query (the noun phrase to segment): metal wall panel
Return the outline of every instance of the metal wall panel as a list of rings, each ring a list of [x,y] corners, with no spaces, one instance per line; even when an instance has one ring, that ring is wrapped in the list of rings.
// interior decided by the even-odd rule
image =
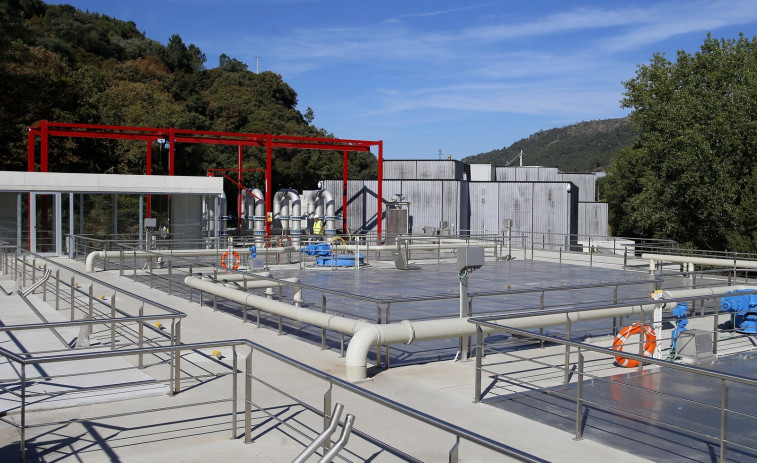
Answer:
[[[585,202],[580,202],[578,212],[579,216],[578,231],[578,235],[586,235],[604,237],[608,236],[608,207],[607,203]]]
[[[495,167],[495,180],[499,182],[506,181],[516,181],[517,170],[512,167]]]
[[[570,200],[569,183],[534,183],[533,203],[534,213],[533,231],[537,232],[554,233],[564,234],[570,232]]]
[[[495,232],[501,229],[501,225],[498,214],[499,204],[498,183],[494,182],[477,182],[469,184],[470,206],[470,222],[469,227],[472,233]]]
[[[406,200],[410,202],[410,222],[412,233],[417,234],[423,234],[423,227],[438,227],[441,219],[441,213],[443,206],[441,199],[442,189],[442,182],[435,180],[419,180],[415,181],[402,181],[402,190]]]
[[[387,180],[402,179],[413,179],[417,178],[417,161],[411,160],[385,160],[383,164],[383,178]]]
[[[462,162],[454,160],[418,160],[416,163],[416,171],[417,177],[404,177],[405,180],[410,180],[415,178],[419,179],[440,180],[461,180],[463,169]]]
[[[461,218],[461,207],[463,204],[460,190],[464,184],[467,190],[467,183],[456,181],[444,181],[442,184],[442,196],[441,194],[442,208],[440,221],[447,221],[447,228],[441,232],[453,232],[461,228],[467,229],[467,217],[464,222]],[[467,197],[466,195],[465,210],[467,215]]]
[[[171,202],[171,229],[172,239],[181,240],[198,240],[202,239],[202,233],[203,223],[202,219],[203,201],[203,197],[198,195],[183,195],[179,194],[172,197]]]
[[[577,186],[579,190],[579,202],[595,202],[595,178],[594,174],[588,173],[563,173],[560,180],[570,182]]]
[[[500,226],[504,226],[504,221],[508,219],[512,221],[512,229],[520,231],[531,231],[533,227],[533,186],[531,183],[517,182],[509,182],[507,183],[499,183],[499,219]]]

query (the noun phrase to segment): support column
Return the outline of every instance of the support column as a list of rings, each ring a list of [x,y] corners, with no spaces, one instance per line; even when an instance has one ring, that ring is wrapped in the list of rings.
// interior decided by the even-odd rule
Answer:
[[[377,209],[377,237],[379,244],[381,243],[383,210],[383,141],[379,141],[378,148],[377,183],[377,202],[378,200]]]
[[[118,232],[118,195],[114,193],[113,198],[113,233],[114,237],[117,236]]]
[[[242,181],[243,159],[243,146],[239,144],[238,148],[237,163],[237,185],[238,189],[237,206],[237,236],[242,236],[242,214],[243,210],[242,199]]]
[[[30,193],[29,196],[29,251],[36,253],[36,193]]]
[[[348,174],[348,152],[346,149],[343,153],[343,183],[342,187],[343,193],[343,202],[342,211],[343,225],[343,229],[342,233],[347,235],[347,204],[348,200],[347,196]],[[357,257],[356,260],[357,263]]]
[[[54,243],[55,252],[56,256],[60,257],[63,255],[62,240],[62,192],[56,192],[54,198],[54,222],[55,226],[54,237],[55,242]]]
[[[266,163],[265,184],[266,214],[272,211],[272,199],[273,195],[272,188],[272,134],[268,134],[266,142],[267,158]],[[270,222],[266,221],[266,236],[270,236]]]
[[[69,258],[72,259],[74,258],[73,250],[74,246],[74,216],[75,212],[74,199],[74,193],[69,193],[69,231],[68,250]]]
[[[144,249],[144,240],[143,242],[144,236],[144,209],[143,205],[144,195],[139,195],[139,207],[138,211],[139,219],[139,246],[138,246],[140,250]]]
[[[152,171],[152,141],[147,141],[146,160],[146,175],[151,175]],[[151,217],[151,195],[147,195],[146,204],[147,211],[146,212],[146,217],[149,218]]]

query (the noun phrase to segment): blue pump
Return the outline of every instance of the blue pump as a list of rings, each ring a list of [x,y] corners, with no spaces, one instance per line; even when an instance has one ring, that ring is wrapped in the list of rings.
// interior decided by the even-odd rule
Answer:
[[[671,349],[668,358],[671,359],[675,359],[677,355],[676,352],[677,340],[681,332],[686,331],[689,320],[687,319],[688,311],[688,304],[684,302],[679,302],[672,312],[676,319],[676,325],[671,334]]]
[[[722,297],[720,303],[722,312],[729,312],[733,314],[732,321],[734,330],[744,333],[751,334],[757,334],[757,295],[753,294],[747,294],[739,295],[738,293],[749,291],[747,290],[734,290],[731,296]]]

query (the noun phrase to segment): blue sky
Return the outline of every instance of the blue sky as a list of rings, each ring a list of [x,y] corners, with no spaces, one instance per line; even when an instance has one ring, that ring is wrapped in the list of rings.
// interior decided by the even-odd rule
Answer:
[[[618,105],[623,93],[622,81],[634,77],[637,65],[645,63],[659,50],[674,60],[677,49],[695,53],[709,31],[716,38],[737,38],[739,31],[750,37],[757,35],[757,4],[754,0],[658,1],[516,1],[386,0],[382,1],[302,0],[69,0],[61,3],[131,21],[150,38],[165,44],[172,33],[180,34],[185,43],[197,44],[208,58],[207,67],[215,67],[222,52],[244,62],[254,71],[259,58],[260,69],[280,73],[299,95],[299,110],[314,109],[314,124],[341,138],[383,140],[386,159],[437,159],[440,150],[456,159],[506,146],[537,131],[588,120],[621,117],[629,112]]]

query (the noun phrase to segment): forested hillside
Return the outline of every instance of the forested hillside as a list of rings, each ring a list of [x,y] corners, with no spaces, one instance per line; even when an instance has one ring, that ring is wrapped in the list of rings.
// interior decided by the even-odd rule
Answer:
[[[2,84],[0,95],[0,170],[26,170],[26,128],[42,119],[64,122],[138,126],[324,137],[331,136],[327,131],[312,124],[314,113],[310,107],[302,112],[297,108],[297,93],[274,72],[253,73],[239,60],[223,55],[217,65],[209,66],[203,53],[196,45],[185,43],[179,35],[171,35],[166,45],[143,35],[136,24],[94,13],[82,12],[69,5],[48,5],[38,0],[3,0],[0,4],[0,80]],[[144,144],[124,141],[76,139],[50,139],[50,169],[56,171],[102,173],[145,173]],[[341,173],[341,153],[284,150],[275,152],[273,187],[313,188],[318,179]],[[232,167],[236,165],[236,149],[221,146],[181,145],[175,172],[180,175],[203,175],[208,167]],[[350,178],[375,178],[376,158],[368,153],[350,153]],[[245,168],[265,167],[265,153],[263,149],[246,148]],[[155,154],[153,172],[160,174],[167,171],[167,154],[163,152]],[[246,173],[245,184],[263,185],[260,173]]]
[[[634,131],[628,118],[619,118],[584,122],[564,127],[540,131],[526,138],[519,140],[508,147],[464,158],[463,162],[492,164],[503,167],[523,150],[524,156],[524,164],[556,167],[565,172],[586,172],[603,170],[609,165],[609,161],[623,148],[631,146],[639,135]]]

